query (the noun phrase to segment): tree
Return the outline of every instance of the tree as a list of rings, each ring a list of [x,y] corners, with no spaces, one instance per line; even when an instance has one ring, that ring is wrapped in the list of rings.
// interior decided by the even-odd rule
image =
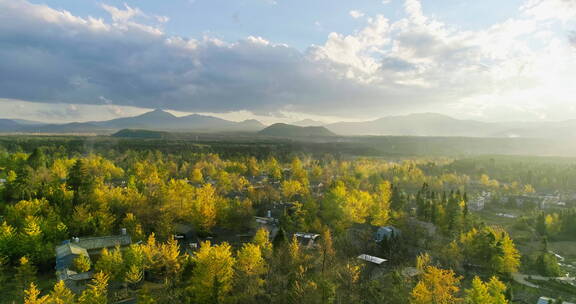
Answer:
[[[49,303],[49,296],[47,295],[40,297],[40,292],[37,288],[36,284],[34,283],[30,283],[30,285],[28,289],[24,291],[25,296],[24,297],[24,304],[45,304]]]
[[[486,226],[480,230],[472,229],[468,232],[460,235],[460,246],[462,250],[462,254],[468,263],[479,265],[490,271],[494,274],[498,273],[505,274],[516,272],[520,264],[520,255],[513,242],[506,231],[500,228],[490,227]]]
[[[491,298],[487,288],[480,278],[476,276],[473,280],[471,288],[465,291],[466,296],[465,297],[465,304],[491,304]]]
[[[235,260],[231,252],[231,246],[227,243],[223,243],[218,245],[212,246],[210,242],[206,241],[201,244],[200,249],[193,255],[192,260],[195,265],[192,274],[191,283],[189,289],[196,303],[224,303],[228,299],[230,290],[232,289],[232,281],[234,273],[234,268]]]
[[[562,276],[563,272],[559,265],[557,257],[553,254],[548,252],[542,252],[537,260],[537,264],[538,270],[541,275],[551,277],[557,277]]]
[[[371,224],[375,226],[383,226],[387,224],[389,219],[389,215],[390,201],[392,194],[391,184],[386,181],[378,186],[377,191],[374,197],[374,203],[372,207],[371,214]]]
[[[197,225],[201,229],[209,232],[216,223],[217,211],[217,203],[219,199],[214,188],[211,184],[207,184],[200,188],[196,192],[196,196],[193,203],[193,208],[191,216],[193,220]]]
[[[143,288],[139,290],[138,295],[138,304],[156,304],[157,302],[152,295],[151,296],[150,289],[146,286],[143,287]]]
[[[7,257],[0,255],[0,286],[1,286],[5,283],[8,278],[8,263],[9,259]]]
[[[127,271],[125,275],[125,281],[126,283],[134,285],[142,281],[143,277],[143,271],[137,264],[133,264],[129,266]]]
[[[452,270],[445,270],[429,265],[430,261],[429,256],[425,255],[426,256],[420,256],[417,260],[417,268],[423,271],[418,282],[411,293],[411,304],[449,304],[458,303],[462,300],[457,297],[461,277],[457,277]]]
[[[96,272],[102,272],[107,275],[107,277],[117,281],[123,281],[124,267],[122,253],[119,246],[118,246],[112,250],[108,250],[107,248],[102,249],[100,258],[99,258],[94,267]]]
[[[54,285],[53,291],[50,294],[50,304],[71,304],[75,303],[75,296],[65,285],[64,281],[60,280]]]
[[[89,271],[91,267],[91,262],[88,256],[82,254],[80,255],[74,259],[73,264],[75,270],[80,273]]]
[[[20,258],[19,264],[16,268],[16,272],[15,277],[17,285],[17,290],[21,292],[25,290],[25,288],[29,287],[31,283],[36,282],[36,269],[29,260],[26,256]]]
[[[297,180],[284,180],[281,185],[282,193],[285,199],[291,200],[293,198],[297,195],[299,194],[303,194],[305,193],[305,189],[302,183]]]
[[[203,171],[199,168],[194,168],[191,173],[190,177],[190,181],[195,184],[201,184],[204,182],[204,178],[202,172]]]
[[[261,229],[258,229],[254,237],[252,242],[259,247],[262,253],[262,256],[266,259],[270,259],[272,256],[273,251],[272,253],[273,248],[272,244],[269,239],[269,234],[268,230],[264,228],[259,228]]]
[[[173,280],[177,280],[179,274],[181,270],[182,266],[179,247],[175,239],[171,237],[167,242],[161,245],[159,249],[159,263],[160,267],[164,270],[164,278],[166,282],[171,278]]]
[[[235,267],[234,294],[236,294],[238,303],[252,303],[257,302],[256,298],[264,292],[263,287],[265,282],[262,277],[266,270],[266,265],[259,246],[251,243],[246,243],[238,252]]]
[[[107,290],[108,286],[109,276],[103,272],[99,272],[94,275],[92,283],[88,285],[88,288],[81,293],[78,303],[81,304],[107,304],[108,302],[107,295],[108,291]]]
[[[34,169],[37,169],[41,167],[45,167],[47,162],[46,157],[42,148],[35,148],[33,152],[29,157],[27,161],[29,166],[30,166]]]
[[[465,297],[464,302],[467,304],[507,304],[510,302],[505,298],[506,289],[506,285],[500,281],[496,277],[492,277],[486,284],[479,277],[475,277],[472,282],[472,286],[465,291]]]

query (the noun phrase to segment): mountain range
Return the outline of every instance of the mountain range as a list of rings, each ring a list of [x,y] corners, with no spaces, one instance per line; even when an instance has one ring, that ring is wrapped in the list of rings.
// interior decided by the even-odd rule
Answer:
[[[462,120],[439,114],[429,113],[412,114],[403,116],[390,116],[370,121],[358,122],[340,122],[329,124],[323,124],[317,121],[305,120],[290,125],[284,124],[274,124],[266,129],[265,125],[256,120],[247,120],[240,122],[231,121],[211,116],[195,114],[179,117],[162,110],[154,110],[138,116],[121,118],[104,121],[82,122],[59,124],[49,124],[31,121],[14,119],[0,119],[0,132],[45,133],[86,133],[111,134],[123,129],[138,129],[162,131],[201,132],[209,133],[226,132],[240,132],[255,133],[261,131],[260,135],[271,136],[332,136],[336,134],[346,136],[358,135],[423,136],[494,137],[547,138],[576,138],[576,120],[571,120],[555,122],[484,122],[472,120]]]
[[[381,135],[404,136],[431,136],[486,137],[512,137],[535,138],[547,138],[576,137],[576,120],[572,120],[556,122],[484,122],[472,120],[462,120],[439,114],[431,113],[420,113],[401,116],[390,116],[370,121],[360,122],[341,122],[325,125],[326,128],[335,133],[342,135]]]
[[[122,129],[146,129],[151,130],[174,131],[215,132],[256,132],[261,130],[266,127],[257,120],[247,120],[240,122],[235,122],[215,117],[195,114],[179,117],[162,110],[154,110],[138,116],[121,118],[104,121],[86,122],[77,122],[62,124],[43,124],[39,123],[35,124],[18,122],[18,120],[0,119],[0,132],[23,132],[46,133],[113,133]]]

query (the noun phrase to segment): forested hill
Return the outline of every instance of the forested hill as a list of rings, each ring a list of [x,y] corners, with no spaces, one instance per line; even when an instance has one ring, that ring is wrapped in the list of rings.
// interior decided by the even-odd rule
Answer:
[[[258,134],[261,135],[277,137],[323,137],[336,136],[336,134],[330,131],[324,127],[303,127],[281,123],[277,123],[270,126],[260,131]]]
[[[170,133],[161,131],[142,130],[134,129],[123,129],[113,134],[112,137],[127,138],[151,139],[164,139],[170,137]]]

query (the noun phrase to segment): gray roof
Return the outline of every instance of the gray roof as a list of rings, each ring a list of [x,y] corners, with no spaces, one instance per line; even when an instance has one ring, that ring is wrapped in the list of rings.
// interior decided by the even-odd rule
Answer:
[[[128,235],[120,235],[116,236],[93,237],[83,238],[79,238],[79,242],[73,243],[87,250],[91,250],[115,247],[117,245],[126,246],[131,244],[131,237]]]
[[[400,230],[392,226],[383,226],[378,229],[375,235],[375,238],[377,242],[381,242],[385,239],[391,239],[391,238],[400,236],[401,232]]]
[[[68,268],[71,266],[75,258],[82,255],[89,257],[88,253],[86,249],[79,246],[77,244],[67,243],[56,247],[56,270],[60,270]]]
[[[380,265],[388,260],[377,257],[365,254],[362,254],[357,257],[357,258],[364,261],[376,264],[376,265]]]

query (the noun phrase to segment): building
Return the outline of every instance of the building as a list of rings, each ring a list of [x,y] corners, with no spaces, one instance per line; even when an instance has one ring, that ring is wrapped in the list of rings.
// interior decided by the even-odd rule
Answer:
[[[195,230],[193,226],[191,225],[180,223],[176,223],[174,229],[174,239],[176,239],[180,245],[181,250],[188,253],[188,254],[192,254],[200,245],[200,241]]]
[[[279,231],[279,221],[271,216],[271,211],[268,211],[267,217],[254,217],[255,219],[256,225],[256,229],[258,229],[262,228],[267,230],[269,234],[269,239],[272,240],[275,238]]]
[[[387,241],[393,239],[400,237],[401,233],[402,232],[398,229],[392,226],[381,226],[383,227],[379,227],[374,236],[375,241],[379,243],[385,240]]]
[[[377,257],[365,254],[362,254],[357,257],[357,258],[363,261],[371,263],[379,266],[383,264],[383,263],[387,261],[388,260]]]
[[[320,235],[319,234],[309,233],[295,233],[294,235],[302,247],[309,249],[313,248],[317,246],[316,242],[318,238]]]
[[[66,240],[60,245],[55,248],[56,254],[56,275],[58,279],[63,281],[69,289],[76,293],[80,293],[85,287],[87,283],[92,279],[93,271],[78,273],[73,270],[73,266],[74,260],[80,256],[84,256],[91,260],[91,255],[98,255],[103,248],[113,248],[117,246],[127,246],[132,243],[131,238],[123,228],[121,235],[115,236],[94,237],[84,238],[75,237],[70,240]]]
[[[556,300],[551,298],[545,297],[540,297],[536,303],[537,304],[556,304],[557,302]],[[561,304],[575,304],[573,303],[564,301],[563,300]]]
[[[472,211],[479,211],[483,210],[487,202],[489,202],[492,196],[493,195],[489,192],[484,191],[479,195],[468,202],[468,208]]]

